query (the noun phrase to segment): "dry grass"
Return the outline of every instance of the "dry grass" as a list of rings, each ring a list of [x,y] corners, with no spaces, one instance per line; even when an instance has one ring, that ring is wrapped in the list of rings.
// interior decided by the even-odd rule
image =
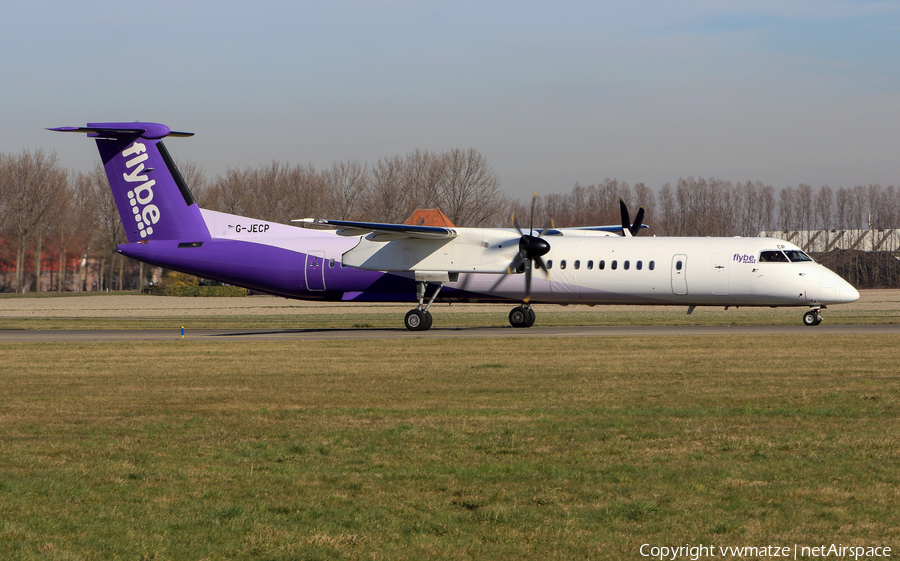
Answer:
[[[895,514],[900,497],[898,402],[900,351],[895,337],[750,337],[716,336],[553,340],[490,339],[429,341],[108,343],[1,345],[0,382],[0,559],[83,559],[94,558],[217,559],[225,557],[280,559],[376,558],[633,558],[641,543],[793,544],[850,543],[893,545],[899,535]]]
[[[176,329],[183,325],[191,329],[207,328],[272,329],[297,328],[394,328],[402,326],[403,317],[412,304],[369,304],[297,301],[265,296],[242,298],[185,298],[129,295],[31,298],[0,296],[0,329]],[[685,307],[661,306],[577,306],[537,305],[538,326],[570,325],[799,325],[804,308],[736,308],[701,307],[688,316]],[[857,303],[832,307],[825,312],[826,322],[836,324],[879,324],[900,322],[900,290],[864,290]],[[507,316],[512,305],[440,304],[432,308],[436,327],[483,327],[508,325]]]

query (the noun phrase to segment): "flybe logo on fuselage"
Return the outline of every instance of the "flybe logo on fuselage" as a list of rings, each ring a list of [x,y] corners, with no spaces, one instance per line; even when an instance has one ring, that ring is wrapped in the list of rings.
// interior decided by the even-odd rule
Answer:
[[[125,164],[127,171],[123,174],[123,178],[128,184],[141,183],[128,191],[127,194],[141,238],[145,238],[153,233],[153,225],[159,222],[160,216],[159,208],[154,204],[150,204],[154,197],[153,188],[155,180],[149,179],[145,172],[145,166],[143,162],[148,159],[145,145],[135,141],[131,146],[122,152],[122,156],[126,159]],[[148,168],[146,172],[152,171]]]

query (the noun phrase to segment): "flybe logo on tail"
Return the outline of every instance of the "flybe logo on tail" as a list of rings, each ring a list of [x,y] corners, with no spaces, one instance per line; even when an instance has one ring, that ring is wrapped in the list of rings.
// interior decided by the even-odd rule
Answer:
[[[130,184],[135,183],[141,184],[128,190],[127,194],[141,238],[145,238],[153,233],[153,226],[160,220],[160,210],[155,204],[151,204],[154,195],[153,190],[155,180],[149,179],[145,172],[145,166],[143,162],[147,160],[146,146],[139,142],[135,142],[121,153],[126,160],[125,164],[127,171],[122,174],[125,181]],[[148,168],[146,172],[152,171]]]

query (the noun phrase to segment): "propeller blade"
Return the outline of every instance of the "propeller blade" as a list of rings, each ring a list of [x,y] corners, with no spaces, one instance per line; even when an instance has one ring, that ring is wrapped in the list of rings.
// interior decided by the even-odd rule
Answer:
[[[624,201],[620,198],[619,200],[623,234],[624,236],[628,237],[632,236],[630,227],[631,223],[627,207]]]
[[[542,258],[538,256],[533,259],[538,269],[543,271],[545,276],[549,280],[550,275],[549,270],[546,265]]]
[[[552,227],[552,220],[547,220],[545,223],[544,227],[540,230],[538,232],[538,237],[542,236],[542,235]]]
[[[634,222],[630,227],[630,231],[633,236],[637,236],[640,231],[644,214],[644,208],[645,207],[641,206],[638,211]]]
[[[533,236],[534,213],[535,210],[536,200],[538,196],[537,192],[533,193],[531,208],[531,211],[529,231],[529,236]]]
[[[500,275],[498,279],[491,288],[490,291],[491,292],[498,288],[507,277],[508,275],[513,274],[516,270],[522,263],[525,259],[522,255],[517,253],[516,255],[507,267],[507,272]]]
[[[514,212],[512,215],[512,219],[513,225],[516,229],[521,237],[525,235],[523,231],[521,229],[518,223]]]
[[[525,269],[525,296],[522,303],[528,303],[530,300],[531,287],[532,267],[532,260],[526,260]]]
[[[519,266],[525,261],[525,257],[519,252],[514,258],[507,268],[507,274],[511,274],[515,273]]]
[[[509,275],[505,274],[501,274],[498,279],[491,287],[489,291],[490,292],[494,292],[507,277]]]

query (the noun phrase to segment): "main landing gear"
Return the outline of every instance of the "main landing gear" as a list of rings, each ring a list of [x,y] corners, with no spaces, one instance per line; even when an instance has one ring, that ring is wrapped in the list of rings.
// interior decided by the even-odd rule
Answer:
[[[431,297],[425,303],[425,295],[428,283],[424,281],[417,281],[417,290],[418,306],[406,313],[405,320],[405,327],[411,331],[426,331],[432,327],[433,318],[429,310],[445,283],[440,282]],[[523,304],[512,309],[509,315],[510,325],[515,328],[530,328],[535,323],[536,315],[530,304]]]
[[[803,324],[807,326],[815,326],[820,324],[823,320],[823,319],[820,313],[820,308],[814,308],[807,312],[803,316]]]
[[[532,326],[535,322],[536,317],[534,311],[530,305],[523,305],[512,309],[509,315],[509,321],[512,327],[517,328],[527,328]]]
[[[431,314],[428,310],[435,300],[444,285],[444,282],[439,282],[436,290],[429,300],[427,304],[424,303],[427,281],[417,281],[417,292],[418,306],[408,312],[405,317],[405,325],[408,330],[413,331],[426,331],[432,327],[433,319]]]

